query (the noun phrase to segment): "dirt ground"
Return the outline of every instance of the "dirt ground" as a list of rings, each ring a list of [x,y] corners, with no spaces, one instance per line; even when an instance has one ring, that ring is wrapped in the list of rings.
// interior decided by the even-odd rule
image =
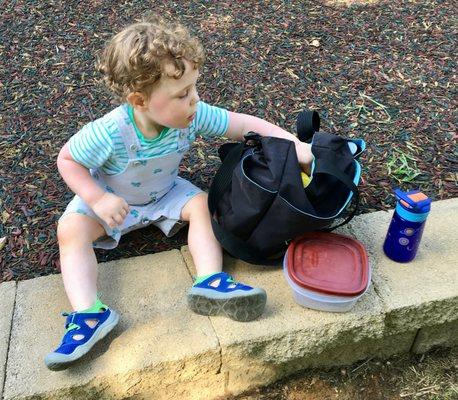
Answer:
[[[424,355],[403,355],[384,360],[373,359],[360,362],[350,366],[333,368],[327,371],[313,370],[300,373],[269,386],[234,397],[229,400],[329,400],[333,399],[346,400],[409,400],[413,399],[430,400],[458,400],[458,348],[452,349],[436,349]]]

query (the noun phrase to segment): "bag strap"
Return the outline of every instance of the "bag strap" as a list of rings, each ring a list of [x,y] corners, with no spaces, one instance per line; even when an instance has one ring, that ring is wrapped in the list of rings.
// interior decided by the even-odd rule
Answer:
[[[230,254],[247,262],[254,264],[261,264],[268,265],[273,263],[273,259],[268,259],[262,256],[259,251],[250,245],[245,241],[241,239],[222,227],[215,219],[214,215],[217,209],[217,205],[225,192],[229,187],[232,181],[232,175],[242,156],[245,147],[245,143],[238,143],[227,153],[222,163],[213,180],[209,191],[208,200],[208,205],[210,212],[213,231],[217,239],[220,243]]]
[[[346,224],[352,220],[356,213],[359,208],[360,198],[359,191],[357,187],[352,180],[345,175],[332,164],[325,165],[327,166],[322,165],[317,167],[313,172],[313,174],[325,174],[330,175],[334,177],[340,181],[351,190],[354,196],[354,200],[355,206],[351,213],[347,217],[343,222],[332,227],[323,229],[325,231],[331,231],[341,226]]]

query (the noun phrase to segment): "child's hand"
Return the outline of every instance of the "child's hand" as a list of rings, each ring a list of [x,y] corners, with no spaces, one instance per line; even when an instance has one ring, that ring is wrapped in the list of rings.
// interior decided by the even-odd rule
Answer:
[[[311,151],[311,145],[307,143],[301,142],[296,142],[296,150],[299,163],[303,171],[308,175],[310,175],[310,172],[311,164],[313,160],[313,155]]]
[[[127,215],[129,211],[129,207],[126,201],[122,198],[112,193],[107,192],[99,199],[95,202],[92,206],[93,211],[111,228],[115,228],[116,226],[121,225]]]

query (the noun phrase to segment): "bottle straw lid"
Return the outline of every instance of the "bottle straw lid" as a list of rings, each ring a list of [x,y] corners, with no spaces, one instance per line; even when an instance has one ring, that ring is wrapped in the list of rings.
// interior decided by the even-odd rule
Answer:
[[[419,190],[414,190],[406,192],[402,191],[398,188],[394,190],[396,197],[403,208],[411,212],[419,214],[427,213],[430,211],[430,207],[432,200],[427,196]]]

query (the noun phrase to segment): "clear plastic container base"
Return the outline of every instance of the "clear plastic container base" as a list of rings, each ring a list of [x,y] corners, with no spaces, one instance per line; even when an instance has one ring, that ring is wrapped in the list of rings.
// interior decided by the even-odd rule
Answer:
[[[321,311],[340,312],[347,312],[354,306],[358,299],[365,294],[370,286],[371,280],[371,269],[369,265],[368,283],[364,292],[356,296],[340,296],[330,295],[306,289],[299,286],[290,278],[287,268],[287,254],[286,252],[283,262],[283,270],[285,278],[293,292],[293,296],[297,303],[305,307]]]

